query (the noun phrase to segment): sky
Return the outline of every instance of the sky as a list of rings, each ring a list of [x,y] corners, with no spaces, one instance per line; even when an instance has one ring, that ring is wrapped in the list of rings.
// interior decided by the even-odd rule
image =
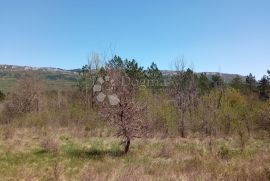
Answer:
[[[186,64],[198,72],[214,72],[237,73],[243,75],[253,73],[259,79],[270,67],[270,0],[264,0],[0,0],[0,64],[8,64],[44,67],[55,67],[67,69],[81,68],[87,61],[87,57],[93,52],[99,53],[103,59],[109,59],[112,55],[116,54],[124,58],[135,59],[146,69],[153,61],[162,69],[172,69],[173,62],[177,59],[184,57]]]

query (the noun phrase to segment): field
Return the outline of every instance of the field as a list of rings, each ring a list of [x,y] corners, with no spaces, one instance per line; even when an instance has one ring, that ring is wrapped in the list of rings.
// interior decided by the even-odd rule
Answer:
[[[12,90],[12,88],[14,88],[16,84],[16,79],[12,78],[2,78],[0,79],[1,91],[4,91],[2,92],[6,93]]]
[[[216,138],[209,144],[209,138],[200,139],[195,136],[187,138],[165,138],[137,139],[132,143],[130,152],[127,155],[123,154],[119,139],[115,139],[105,132],[100,129],[99,136],[91,136],[88,130],[80,129],[69,129],[65,128],[59,129],[46,128],[39,129],[2,127],[1,131],[0,150],[0,180],[84,180],[180,180],[270,180],[270,144],[269,140],[250,139],[244,152],[236,145],[240,145],[232,138]]]

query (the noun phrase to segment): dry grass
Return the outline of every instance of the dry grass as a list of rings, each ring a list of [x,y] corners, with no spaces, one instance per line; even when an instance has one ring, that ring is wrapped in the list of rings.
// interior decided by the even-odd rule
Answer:
[[[57,153],[59,149],[59,144],[57,140],[55,138],[51,137],[47,137],[43,139],[41,143],[41,147],[42,147],[44,151],[52,153]]]
[[[0,146],[0,180],[70,180],[80,180],[84,181],[93,180],[131,181],[152,180],[246,180],[260,180],[262,181],[270,179],[270,144],[269,140],[262,140],[252,139],[248,142],[244,151],[242,152],[235,139],[214,139],[212,145],[212,152],[209,148],[209,140],[205,139],[191,138],[184,139],[180,138],[134,140],[131,146],[131,152],[127,155],[122,155],[122,148],[119,144],[119,140],[109,137],[84,137],[80,136],[76,137],[66,129],[52,129],[42,130],[13,128],[13,136],[6,139],[1,133]],[[40,144],[45,139],[44,145]],[[54,137],[49,137],[49,135],[54,135]],[[57,154],[54,153],[57,148]]]

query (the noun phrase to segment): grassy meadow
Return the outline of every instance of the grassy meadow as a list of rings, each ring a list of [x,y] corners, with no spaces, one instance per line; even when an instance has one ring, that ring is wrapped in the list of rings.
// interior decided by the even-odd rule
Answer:
[[[97,180],[120,180],[124,181],[129,180],[205,180],[270,180],[270,143],[268,139],[264,140],[260,139],[250,139],[244,151],[240,149],[237,142],[232,138],[216,138],[210,142],[210,138],[202,139],[196,136],[187,138],[161,138],[137,139],[133,143],[129,154],[125,155],[119,140],[111,136],[103,130],[97,130],[97,136],[90,136],[92,133],[82,128],[72,129],[62,129],[48,128],[44,129],[28,128],[5,128],[1,127],[0,154],[0,180],[23,180],[27,181],[42,180],[80,180],[84,181]]]

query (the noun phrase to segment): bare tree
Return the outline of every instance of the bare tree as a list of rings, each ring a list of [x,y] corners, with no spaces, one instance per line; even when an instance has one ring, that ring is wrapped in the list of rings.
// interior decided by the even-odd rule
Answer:
[[[108,70],[108,76],[112,82],[112,87],[107,94],[112,94],[108,96],[110,98],[111,95],[117,96],[117,104],[113,104],[109,99],[109,104],[104,103],[102,106],[101,113],[106,117],[109,122],[116,130],[116,136],[124,139],[123,144],[124,142],[124,152],[127,153],[130,147],[131,141],[134,138],[139,138],[146,134],[147,129],[145,128],[147,127],[144,121],[144,114],[146,107],[140,103],[135,100],[135,90],[134,86],[123,81],[122,77],[123,75],[121,71],[113,69],[115,70]]]
[[[185,64],[183,58],[181,58],[175,62],[176,73],[172,78],[170,84],[170,92],[173,98],[177,108],[179,120],[178,118],[178,129],[181,135],[181,137],[185,137],[186,135],[186,117],[187,113],[190,113],[194,110],[192,110],[197,103],[198,99],[198,93],[196,81],[196,76],[191,69],[189,69],[185,70]]]
[[[89,60],[94,67],[97,72],[101,67],[101,61],[100,57],[98,53],[94,53],[94,51],[89,58]]]
[[[205,135],[212,137],[213,134],[216,134],[217,121],[218,117],[218,107],[220,103],[219,102],[220,97],[219,93],[219,91],[215,91],[215,90],[211,92],[203,97],[202,96],[200,107],[201,113],[199,117],[202,121],[202,123],[201,128],[202,128]]]
[[[98,53],[92,53],[88,58],[88,64],[84,66],[83,66],[82,70],[80,74],[79,84],[79,88],[82,94],[81,93],[81,98],[86,109],[88,113],[88,111],[91,107],[92,110],[94,106],[94,96],[93,87],[97,80],[97,76],[101,67],[101,61]]]

